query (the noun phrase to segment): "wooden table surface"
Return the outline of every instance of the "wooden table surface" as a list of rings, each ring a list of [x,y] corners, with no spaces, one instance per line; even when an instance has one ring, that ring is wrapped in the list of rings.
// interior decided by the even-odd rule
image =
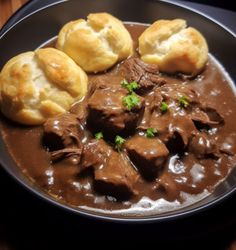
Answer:
[[[30,0],[0,0],[0,28],[1,28],[11,15],[24,4]]]

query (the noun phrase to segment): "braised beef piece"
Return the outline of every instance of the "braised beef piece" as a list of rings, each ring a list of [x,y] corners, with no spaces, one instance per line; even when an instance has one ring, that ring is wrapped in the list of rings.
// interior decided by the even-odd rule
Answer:
[[[146,111],[146,116],[147,120],[143,120],[139,128],[145,130],[149,128],[155,128],[157,132],[159,139],[165,143],[168,149],[172,153],[182,153],[185,149],[189,142],[189,141],[194,134],[198,132],[192,120],[188,116],[177,114],[179,113],[173,113],[172,110],[168,110],[165,114],[160,113],[159,111],[148,114]]]
[[[147,138],[143,136],[135,135],[137,136],[132,137],[125,143],[125,147],[131,160],[139,170],[143,177],[150,180],[155,179],[160,171],[163,169],[165,162],[168,156],[169,152],[165,145],[159,139],[155,138]]]
[[[175,107],[174,111],[183,114],[183,111],[186,111],[186,113],[193,121],[197,126],[197,124],[202,127],[207,126],[224,125],[224,119],[222,115],[218,113],[216,109],[212,108],[202,101],[200,95],[188,85],[183,85],[179,86],[178,84],[174,84],[170,85],[168,84],[161,87],[160,90],[163,101],[172,101],[172,106],[175,102],[174,108]],[[188,105],[180,110],[181,104],[181,98],[187,98]]]
[[[168,174],[168,172],[164,172],[158,179],[157,177],[156,184],[153,189],[158,191],[162,193],[166,200],[171,201],[176,200],[178,196],[179,198],[180,191],[177,186],[175,180],[174,182],[173,177]]]
[[[137,129],[146,131],[148,128],[152,128],[151,127],[150,125],[154,115],[159,117],[161,113],[162,112],[158,112],[158,114],[156,114],[156,111],[159,111],[161,103],[163,99],[161,95],[160,91],[152,91],[145,96],[145,104],[143,116],[137,128]],[[159,129],[158,132],[159,134]]]
[[[169,126],[167,131],[160,136],[164,142],[165,142],[167,147],[172,154],[177,154],[175,153],[183,154],[192,137],[197,133],[197,129],[195,127],[193,121],[187,116],[183,116],[177,115],[171,117]]]
[[[131,110],[128,109],[124,102],[124,98],[128,95],[128,91],[120,86],[109,86],[109,82],[107,84],[108,87],[100,88],[102,87],[96,89],[88,101],[88,123],[92,129],[101,130],[107,133],[106,134],[111,136],[120,133],[126,133],[131,131],[135,129],[137,124],[143,113],[144,101],[143,97],[137,96],[139,100],[138,104],[133,106]]]
[[[194,136],[193,136],[189,144],[188,148],[189,152],[193,153],[197,158],[218,158],[218,152],[217,145],[210,140],[207,135],[206,133],[198,133]]]
[[[61,159],[65,159],[70,158],[71,162],[71,163],[75,164],[75,165],[79,163],[82,150],[82,148],[66,148],[62,149],[54,151],[51,152],[51,160],[55,162]]]
[[[136,172],[124,154],[120,154],[114,151],[113,151],[103,168],[98,168],[95,172],[95,188],[99,193],[110,195],[123,200],[129,199],[133,194],[137,194],[133,186],[136,181],[138,177]]]
[[[160,133],[164,132],[172,121],[174,117],[179,116],[184,118],[188,111],[189,107],[183,109],[180,104],[180,98],[184,96],[188,98],[190,105],[197,103],[198,97],[196,93],[191,89],[184,85],[180,86],[177,84],[168,84],[161,87],[156,88],[145,97],[145,108],[144,115],[139,127],[143,129],[147,129],[149,127],[157,127],[157,131]],[[161,105],[164,101],[168,106],[168,108],[164,113],[161,109]],[[170,126],[170,129],[173,130],[173,126]]]
[[[88,91],[85,98],[80,102],[80,105],[76,104],[71,107],[70,112],[76,114],[79,120],[82,124],[85,124],[88,116],[87,102],[88,104],[89,99],[97,89],[105,89],[109,86],[119,87],[121,86],[121,82],[123,79],[123,77],[118,75],[108,74],[108,73],[104,75],[94,75],[90,76],[89,81]]]
[[[183,96],[187,97],[188,101],[189,104],[193,105],[199,103],[199,94],[193,89],[188,85],[172,84],[167,84],[163,86],[154,90],[159,91],[160,91],[164,101],[172,101],[176,102],[177,106],[180,106],[180,100]]]
[[[223,117],[214,109],[202,103],[198,93],[189,86],[188,85],[166,84],[166,85],[156,88],[146,96],[145,110],[143,118],[139,126],[140,129],[145,130],[151,127],[157,130],[159,139],[165,143],[171,153],[183,153],[191,140],[202,128],[206,128],[206,124],[209,128],[222,125],[224,121]],[[164,113],[161,109],[161,106],[164,101],[168,105],[168,109]]]
[[[44,126],[44,130],[43,143],[48,149],[51,153],[52,160],[57,160],[62,158],[71,157],[73,156],[74,161],[78,163],[81,154],[82,144],[81,142],[84,135],[83,127],[79,122],[76,115],[68,113],[57,116],[58,117],[50,118],[45,122]]]
[[[190,115],[196,127],[200,130],[204,129],[208,130],[209,129],[213,126],[220,126],[224,124],[224,118],[213,108],[209,107],[205,107],[201,105],[198,106],[200,107],[198,107],[193,110],[192,111]]]
[[[84,146],[82,154],[81,159],[79,166],[80,172],[82,172],[90,168],[94,169],[98,169],[99,167],[105,163],[111,154],[113,150],[104,140],[100,139],[101,140],[94,139],[90,141]]]
[[[58,116],[54,118],[49,118],[44,124],[44,141],[49,149],[51,151],[68,147],[79,147],[80,145],[80,139],[82,138],[83,134],[83,129],[78,120],[76,114],[67,113]]]
[[[159,74],[159,70],[157,65],[153,64],[148,64],[144,62],[140,59],[138,58],[133,57],[126,59],[120,66],[120,71],[123,78],[130,82],[136,81],[140,86],[140,88],[136,92],[141,94],[151,90],[152,88],[156,86],[160,86],[166,83],[166,82]]]
[[[129,199],[132,195],[136,193],[134,185],[138,177],[138,175],[136,171],[130,163],[126,156],[122,153],[119,153],[113,150],[104,140],[100,139],[101,140],[93,140],[86,145],[82,154],[80,166],[81,167],[81,171],[90,168],[92,168],[94,172],[94,187],[97,192],[106,195],[110,195],[115,197],[121,200],[125,200]]]
[[[163,100],[163,98],[161,94],[161,92],[156,89],[155,90],[151,92],[145,96],[145,105],[143,117],[139,126],[141,128],[147,129],[150,125],[150,122],[152,119],[153,114],[155,114],[158,116],[162,115],[161,114],[160,107]]]
[[[159,139],[163,141],[167,146],[169,150],[173,153],[183,152],[183,151],[188,144],[191,138],[197,131],[191,119],[187,116],[183,116],[176,114],[174,115],[170,110],[169,113],[158,116],[157,117],[153,116],[151,120],[150,119],[149,127],[154,128],[155,128],[158,134]]]
[[[123,77],[119,75],[109,74],[108,73],[104,75],[94,76],[90,79],[89,83],[90,87],[89,88],[89,93],[87,94],[89,97],[96,91],[94,90],[101,89],[105,89],[112,86],[116,87],[120,87],[123,79]]]

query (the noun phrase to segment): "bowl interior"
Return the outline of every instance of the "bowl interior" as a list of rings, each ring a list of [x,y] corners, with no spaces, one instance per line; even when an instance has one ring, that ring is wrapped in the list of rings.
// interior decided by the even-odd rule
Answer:
[[[181,18],[186,19],[189,25],[198,28],[206,38],[208,42],[210,52],[218,59],[229,74],[234,83],[236,80],[236,69],[235,65],[236,51],[236,39],[234,34],[228,31],[218,24],[204,16],[175,4],[161,1],[133,0],[125,1],[127,0],[102,0],[98,1],[92,0],[80,1],[67,1],[56,4],[43,9],[23,19],[6,32],[0,39],[0,49],[1,53],[0,62],[0,69],[4,65],[6,61],[17,54],[27,51],[36,49],[44,42],[57,35],[63,24],[74,19],[85,18],[90,12],[108,12],[124,21],[128,21],[146,23],[151,23],[158,19],[168,19]],[[211,195],[200,201],[190,206],[171,212],[147,218],[139,218],[138,221],[147,220],[161,220],[173,218],[182,215],[186,215],[210,206],[222,200],[236,189],[236,169],[233,170],[225,181],[221,183]],[[4,168],[21,183],[29,189],[43,198],[63,207],[80,213],[88,216],[92,213],[72,208],[55,200],[30,182],[22,173],[20,169],[18,168],[9,154],[1,136],[0,139],[0,160]],[[97,218],[114,219],[109,216],[94,214],[92,215]],[[122,219],[128,221],[136,220],[138,218],[130,218]],[[130,11],[135,7],[135,11]]]

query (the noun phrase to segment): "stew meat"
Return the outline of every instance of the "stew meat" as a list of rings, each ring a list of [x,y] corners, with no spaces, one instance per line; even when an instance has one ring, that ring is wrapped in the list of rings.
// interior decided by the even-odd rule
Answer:
[[[144,63],[136,55],[122,62],[111,70],[103,74],[89,76],[89,90],[85,99],[74,106],[69,113],[47,120],[43,127],[31,128],[20,127],[3,120],[2,125],[8,147],[19,166],[40,186],[59,199],[72,205],[88,209],[99,209],[104,212],[135,212],[135,208],[139,207],[144,215],[148,206],[150,213],[158,213],[158,201],[164,200],[170,210],[190,202],[196,201],[214,189],[217,184],[225,178],[235,163],[236,141],[236,134],[234,130],[236,126],[236,111],[234,94],[223,71],[211,56],[205,70],[196,79],[190,79],[185,76],[168,76],[160,73],[157,66]],[[145,25],[127,25],[136,45],[138,37],[145,28]],[[137,82],[139,84],[133,90],[127,89],[126,83]],[[124,100],[128,95],[133,105],[129,106]],[[15,142],[16,135],[19,139]]]

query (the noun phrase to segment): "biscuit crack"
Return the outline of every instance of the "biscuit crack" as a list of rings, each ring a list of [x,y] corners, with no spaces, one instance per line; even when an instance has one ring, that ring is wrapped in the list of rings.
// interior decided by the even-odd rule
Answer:
[[[182,30],[183,31],[186,29],[182,27],[181,28],[175,31],[166,39],[161,39],[161,41],[156,43],[155,46],[155,54],[156,54],[161,57],[163,57],[169,52],[171,45],[172,44],[182,40],[185,40],[183,34]]]
[[[110,51],[111,54],[115,55],[115,52],[113,48],[109,42],[108,42],[107,38],[107,34],[108,30],[112,27],[108,24],[106,24],[103,28],[98,31],[90,24],[89,20],[88,19],[86,25],[89,30],[90,28],[90,31],[94,32],[94,33],[96,36],[101,42],[107,51]]]

